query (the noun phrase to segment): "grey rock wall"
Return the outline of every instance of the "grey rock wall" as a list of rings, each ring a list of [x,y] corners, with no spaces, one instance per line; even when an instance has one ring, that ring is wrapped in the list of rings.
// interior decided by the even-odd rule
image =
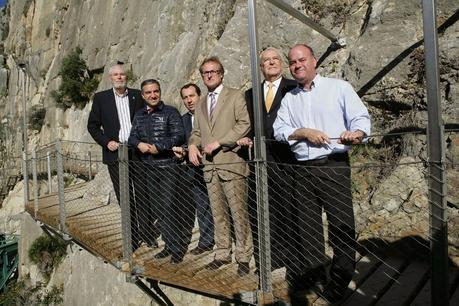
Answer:
[[[63,58],[78,45],[81,49],[91,71],[101,70],[105,73],[98,90],[110,87],[106,76],[109,66],[119,60],[129,63],[137,79],[131,86],[138,87],[142,78],[158,78],[162,85],[163,100],[183,110],[178,91],[183,84],[192,81],[202,85],[198,71],[201,60],[210,55],[218,55],[226,68],[225,85],[245,89],[251,87],[247,19],[247,2],[243,0],[185,0],[181,1],[159,0],[120,1],[116,0],[14,0],[0,15],[1,48],[6,64],[0,70],[0,92],[6,87],[5,96],[0,95],[0,119],[7,118],[11,125],[7,141],[9,150],[16,153],[20,150],[20,117],[22,113],[22,81],[18,63],[24,62],[28,64],[26,89],[27,109],[40,103],[47,109],[45,123],[41,131],[28,131],[32,144],[45,144],[59,137],[71,140],[92,141],[86,130],[86,122],[91,103],[82,109],[71,108],[64,111],[56,106],[49,93],[59,87],[60,79],[57,75]],[[349,80],[362,97],[372,116],[374,134],[425,129],[427,122],[427,110],[423,61],[421,0],[326,0],[320,1],[286,0],[290,4],[315,18],[324,26],[338,36],[346,38],[347,46],[330,54],[319,69],[320,73]],[[398,166],[401,161],[422,162],[427,158],[427,141],[424,135],[375,137],[374,146],[381,151],[392,145],[388,159],[393,164],[383,169],[373,169],[359,175],[355,187],[363,190],[356,199],[357,225],[362,237],[366,235],[387,238],[415,234],[427,235],[426,170],[421,164]],[[444,123],[449,127],[459,127],[459,30],[457,1],[438,0],[437,25],[446,24],[439,33],[440,61],[440,81]],[[312,46],[320,58],[329,45],[329,41],[303,24],[264,1],[257,1],[260,47],[274,46],[286,53],[293,44],[306,42]],[[458,167],[448,166],[449,235],[451,246],[459,246],[459,222]],[[455,132],[448,134],[447,161],[456,164],[459,159],[459,135]],[[357,162],[361,164],[370,160],[366,157]]]

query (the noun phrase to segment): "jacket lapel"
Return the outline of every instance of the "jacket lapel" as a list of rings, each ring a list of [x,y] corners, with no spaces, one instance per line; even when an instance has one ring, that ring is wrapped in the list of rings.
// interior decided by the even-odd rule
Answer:
[[[133,91],[128,89],[128,95],[129,103],[130,115],[131,121],[133,118],[135,113],[136,99],[135,94],[134,96]]]
[[[108,100],[109,106],[112,110],[113,116],[113,118],[116,118],[114,122],[117,129],[117,131],[119,131],[121,127],[120,125],[118,112],[117,110],[115,98],[115,95],[112,88],[112,90],[109,91],[108,95],[109,99]]]
[[[208,113],[207,102],[208,92],[207,94],[202,96],[199,105],[201,108],[202,113],[205,118],[205,122],[208,124],[209,130],[211,127],[211,125]]]
[[[271,112],[275,110],[279,107],[279,105],[281,102],[283,94],[283,92],[285,89],[285,84],[284,79],[285,78],[281,77],[281,81],[279,84],[279,88],[278,88],[271,107],[269,112]]]

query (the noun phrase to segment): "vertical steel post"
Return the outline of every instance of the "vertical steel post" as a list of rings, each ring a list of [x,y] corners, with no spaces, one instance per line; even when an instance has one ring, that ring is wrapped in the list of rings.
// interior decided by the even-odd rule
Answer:
[[[47,168],[48,186],[48,194],[52,192],[52,180],[51,163],[51,153],[48,149],[47,154]]]
[[[424,44],[428,113],[429,178],[430,225],[432,276],[431,286],[432,300],[432,305],[449,305],[448,259],[447,220],[446,192],[445,157],[444,124],[442,119],[441,98],[439,88],[439,78],[438,45],[436,19],[436,7],[435,0],[423,0],[423,22]]]
[[[23,176],[24,194],[24,204],[27,205],[29,200],[29,182],[28,175],[27,158],[27,154],[28,153],[24,152],[22,154],[23,159],[22,166]]]
[[[250,50],[252,86],[253,99],[254,127],[255,136],[254,141],[256,188],[258,227],[260,275],[260,293],[258,296],[258,305],[269,304],[273,302],[271,271],[270,236],[268,192],[267,179],[266,146],[263,130],[262,101],[260,97],[261,91],[259,71],[258,52],[258,39],[256,15],[256,0],[248,0],[248,23]]]
[[[58,190],[59,210],[60,230],[65,233],[67,230],[65,223],[66,221],[65,200],[64,187],[64,177],[63,162],[62,145],[60,140],[58,139],[55,144],[56,148],[57,175],[58,185]]]
[[[37,218],[38,210],[38,188],[37,169],[37,162],[36,151],[35,148],[32,152],[32,166],[33,184],[34,204],[34,215],[35,219]]]
[[[24,182],[28,187],[28,168],[27,159],[28,145],[27,118],[27,109],[26,86],[27,88],[26,69],[27,69],[26,64],[22,63],[18,65],[22,73],[22,101],[23,112],[22,114],[23,116],[22,133],[23,151],[26,155],[25,161],[26,160],[24,172]],[[24,190],[27,191],[25,200],[28,201],[29,197],[28,188]]]
[[[92,164],[91,155],[91,151],[88,151],[88,160],[89,164],[88,173],[88,180],[91,180],[92,178]]]
[[[129,188],[129,170],[128,147],[126,144],[120,144],[118,151],[119,165],[119,181],[120,199],[122,230],[123,252],[123,261],[131,263],[132,253],[131,223],[130,217]]]

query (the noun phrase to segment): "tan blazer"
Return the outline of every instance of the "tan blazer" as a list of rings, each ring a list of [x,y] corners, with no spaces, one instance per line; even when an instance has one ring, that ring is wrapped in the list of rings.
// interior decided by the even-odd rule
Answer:
[[[213,174],[217,173],[221,179],[228,180],[249,176],[249,169],[243,157],[246,149],[236,145],[237,140],[247,135],[250,130],[250,120],[249,115],[244,97],[241,91],[224,86],[218,98],[212,121],[211,123],[209,119],[207,103],[207,94],[202,96],[200,102],[195,111],[194,126],[188,144],[203,147],[208,144],[218,140],[222,147],[215,151],[213,156],[204,156],[203,160],[204,168],[204,177],[206,182],[210,182]]]

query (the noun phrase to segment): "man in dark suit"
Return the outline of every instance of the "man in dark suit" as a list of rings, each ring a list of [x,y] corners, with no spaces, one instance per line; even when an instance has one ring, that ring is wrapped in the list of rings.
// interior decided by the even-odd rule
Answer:
[[[183,186],[182,188],[187,202],[191,202],[195,208],[200,234],[198,245],[190,252],[194,255],[198,255],[213,249],[214,243],[214,227],[212,213],[210,206],[206,184],[204,180],[202,166],[195,166],[190,163],[185,170],[182,181]],[[195,109],[201,97],[201,90],[196,84],[188,83],[181,88],[180,93],[183,102],[188,111],[182,116],[182,120],[185,130],[186,138],[187,142],[192,132]],[[177,156],[183,158],[186,154],[184,147],[174,147],[173,149]]]
[[[110,176],[118,202],[120,198],[119,191],[119,181],[118,148],[120,143],[127,143],[131,127],[131,122],[136,111],[142,108],[144,103],[140,95],[140,91],[135,89],[127,88],[127,76],[122,65],[118,64],[111,67],[109,71],[109,79],[112,84],[112,88],[95,94],[87,125],[88,130],[93,139],[102,147],[103,159],[103,163],[107,165]]]
[[[291,193],[287,191],[292,187],[291,176],[282,164],[291,164],[296,160],[291,152],[288,144],[276,142],[274,138],[273,125],[283,97],[288,92],[297,86],[297,81],[287,79],[282,76],[283,62],[281,53],[277,49],[270,47],[260,53],[260,66],[265,80],[261,83],[261,91],[264,134],[266,141],[266,150],[268,165],[268,195],[270,215],[270,224],[272,269],[282,268],[291,256],[289,251],[293,246],[295,240],[290,225],[295,223],[290,205],[292,201],[287,198]],[[254,240],[258,240],[257,229],[256,210],[255,179],[250,180],[250,214]],[[253,118],[254,108],[252,88],[244,92],[252,124],[251,134],[247,137],[238,140],[239,145],[253,146],[250,137],[254,136]],[[255,251],[257,255],[259,243],[255,243]]]

